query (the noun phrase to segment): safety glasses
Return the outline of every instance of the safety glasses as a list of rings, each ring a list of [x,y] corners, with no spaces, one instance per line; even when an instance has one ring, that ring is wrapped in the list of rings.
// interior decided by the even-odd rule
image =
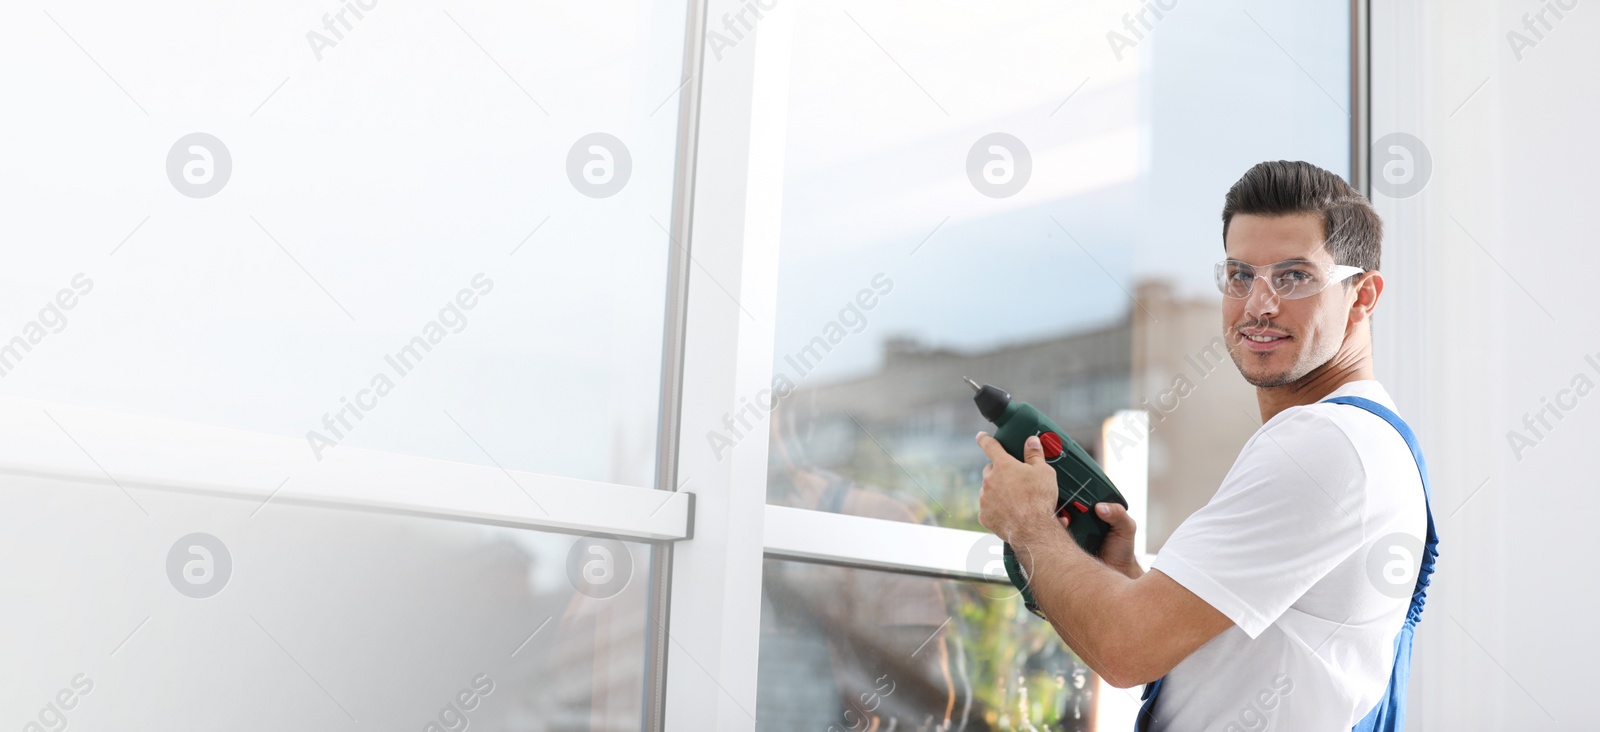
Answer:
[[[1300,299],[1317,294],[1331,284],[1366,271],[1357,267],[1346,265],[1328,265],[1301,259],[1284,261],[1260,267],[1229,259],[1215,264],[1215,278],[1218,289],[1228,298],[1243,299],[1249,296],[1257,278],[1264,278],[1277,296],[1283,299]]]

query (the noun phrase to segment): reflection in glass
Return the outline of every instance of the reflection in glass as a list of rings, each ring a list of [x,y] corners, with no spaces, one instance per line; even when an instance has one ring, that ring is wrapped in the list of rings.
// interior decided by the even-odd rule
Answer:
[[[989,425],[977,415],[962,376],[996,385],[1045,411],[1093,455],[1102,456],[1105,421],[1120,409],[1143,409],[1150,417],[1147,546],[1155,551],[1179,522],[1210,497],[1255,424],[1241,408],[1253,405],[1252,392],[1228,360],[1212,266],[1222,255],[1219,212],[1226,189],[1251,165],[1266,159],[1304,159],[1338,172],[1349,169],[1348,35],[1348,3],[1329,0],[1271,6],[1220,1],[1171,11],[1133,43],[1107,42],[1109,31],[1124,33],[1125,6],[1103,3],[983,7],[820,0],[794,7],[793,61],[787,77],[761,81],[789,86],[774,380],[788,383],[772,414],[769,502],[977,530],[976,496],[983,459],[972,436]]]
[[[1058,640],[1050,626],[1025,611],[1012,588],[768,559],[764,568],[757,726],[758,732],[823,731],[835,732],[1031,730],[1094,731],[1099,684],[1092,671]]]
[[[93,284],[60,319],[45,310],[45,336],[0,355],[3,394],[299,438],[307,461],[317,460],[311,431],[338,450],[358,447],[644,487],[653,483],[667,264],[672,197],[687,4],[677,0],[627,0],[608,5],[503,3],[431,6],[271,3],[152,12],[149,5],[110,4],[81,12],[0,24],[0,65],[33,73],[0,79],[0,93],[19,114],[7,116],[6,168],[27,173],[0,177],[10,242],[0,281],[0,347],[10,343],[79,272]],[[580,191],[588,136],[599,131],[622,144],[609,198]],[[188,156],[223,158],[232,160],[226,181],[193,165],[189,175],[215,183],[210,197],[191,198],[177,170]],[[83,57],[62,30],[82,42],[121,84],[82,74]],[[194,131],[218,148],[190,147]],[[334,47],[307,43],[309,33],[322,34]]]
[[[73,729],[333,730],[482,730],[486,732],[638,732],[643,720],[650,546],[620,543],[589,553],[574,537],[443,521],[133,489],[147,516],[110,486],[9,476],[0,494],[0,570],[11,590],[0,604],[0,657],[6,658],[0,708],[33,716],[79,673],[94,687],[66,714]]]

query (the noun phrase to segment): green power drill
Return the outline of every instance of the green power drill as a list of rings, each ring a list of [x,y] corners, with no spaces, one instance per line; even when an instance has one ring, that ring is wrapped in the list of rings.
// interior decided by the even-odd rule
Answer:
[[[1091,555],[1098,557],[1101,545],[1111,529],[1092,509],[1098,502],[1112,502],[1127,507],[1127,502],[1096,462],[1068,435],[1037,409],[1026,403],[1013,401],[1008,392],[991,385],[981,386],[969,378],[962,377],[976,392],[974,400],[982,416],[996,426],[993,436],[1015,459],[1022,460],[1026,438],[1039,435],[1045,459],[1055,468],[1058,491],[1056,516],[1070,516],[1069,532],[1078,544]],[[1039,617],[1044,618],[1028,585],[1028,579],[1011,546],[1006,543],[1003,558],[1009,579],[1020,591],[1027,609]]]

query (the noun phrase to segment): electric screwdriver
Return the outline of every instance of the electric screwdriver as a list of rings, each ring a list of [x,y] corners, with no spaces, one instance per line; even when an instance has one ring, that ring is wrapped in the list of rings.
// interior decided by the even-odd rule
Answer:
[[[1127,502],[1096,462],[1069,436],[1036,408],[1026,403],[1014,401],[1008,393],[992,385],[981,386],[969,378],[962,377],[976,392],[974,400],[981,415],[996,426],[993,436],[1014,459],[1022,460],[1026,438],[1039,435],[1045,460],[1054,467],[1058,490],[1056,515],[1070,517],[1068,532],[1085,551],[1095,557],[1111,527],[1092,510],[1097,502],[1112,502],[1127,507]],[[1006,543],[1003,558],[1009,580],[1020,590],[1027,610],[1044,618],[1028,585],[1028,579],[1011,546]]]

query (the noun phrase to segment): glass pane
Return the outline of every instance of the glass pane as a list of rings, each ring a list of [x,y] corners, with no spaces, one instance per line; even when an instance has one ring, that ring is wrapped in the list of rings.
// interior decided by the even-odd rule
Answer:
[[[1102,694],[1125,696],[1131,693],[1102,686],[1095,675],[1058,639],[1048,624],[1026,612],[1013,589],[1007,587],[768,559],[764,569],[757,722],[758,732],[925,730],[1030,730],[1090,731],[1098,729],[1096,722]]]
[[[1240,407],[1253,405],[1250,389],[1220,349],[1221,297],[1211,281],[1212,264],[1222,258],[1220,211],[1226,189],[1252,165],[1264,160],[1304,159],[1346,175],[1349,155],[1347,33],[1348,2],[1273,4],[1226,2],[1133,14],[1123,2],[976,6],[952,3],[822,2],[796,6],[782,227],[769,502],[976,529],[976,496],[983,457],[972,436],[989,425],[977,414],[962,376],[1000,387],[1045,411],[1092,454],[1099,454],[1105,420],[1120,408],[1145,409],[1151,424],[1148,538],[1152,549],[1213,492],[1255,424]]]
[[[646,614],[651,547],[487,526],[138,490],[137,506],[111,486],[12,477],[0,491],[0,567],[10,589],[0,601],[0,705],[19,728],[144,729],[290,730],[299,729],[480,730],[639,730],[641,725],[648,627]]]
[[[443,7],[369,2],[293,2],[236,6],[165,0],[159,6],[117,4],[0,11],[0,62],[21,72],[0,78],[9,109],[1,190],[10,242],[0,275],[2,393],[291,436],[306,440],[308,461],[329,450],[363,447],[639,486],[653,482],[668,241],[657,221],[669,225],[686,5],[670,0],[632,0],[619,5],[490,3]]]

